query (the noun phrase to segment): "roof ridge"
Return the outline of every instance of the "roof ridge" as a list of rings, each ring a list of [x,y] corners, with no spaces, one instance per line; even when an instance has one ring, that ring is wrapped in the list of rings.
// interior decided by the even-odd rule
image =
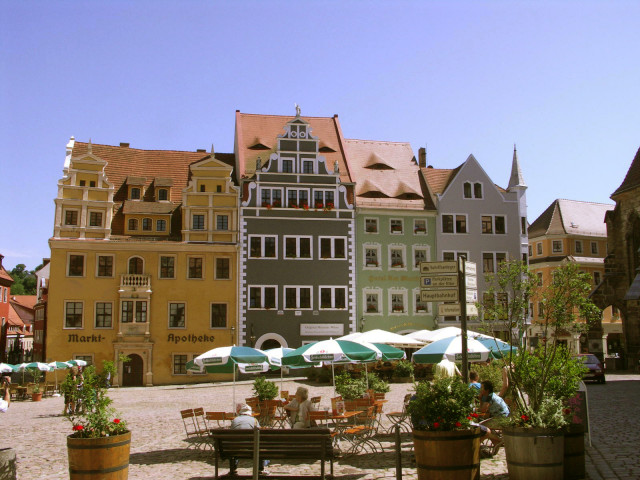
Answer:
[[[381,144],[403,145],[407,145],[411,146],[411,143],[407,141],[394,141],[380,140],[358,139],[349,138],[344,140],[346,141],[344,142],[363,142]]]
[[[200,154],[204,154],[205,157],[210,156],[210,152],[193,150],[185,150],[163,149],[147,149],[128,147],[123,147],[119,145],[98,144],[91,142],[92,147],[97,147],[121,148],[124,150],[131,151],[154,152],[172,152],[177,153]],[[77,141],[75,145],[88,145],[90,142],[81,142]],[[215,152],[215,155],[220,154],[225,154],[225,152]],[[89,152],[87,152],[82,155],[85,155]]]

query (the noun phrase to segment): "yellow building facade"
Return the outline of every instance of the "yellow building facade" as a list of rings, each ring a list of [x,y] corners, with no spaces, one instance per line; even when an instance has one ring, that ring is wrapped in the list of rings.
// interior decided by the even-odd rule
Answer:
[[[553,271],[568,262],[577,264],[581,272],[587,273],[590,277],[594,290],[604,279],[604,258],[607,254],[606,226],[604,222],[605,213],[613,208],[613,205],[567,200],[556,200],[529,226],[529,266],[532,273],[538,280],[538,285],[543,287],[551,283]],[[600,351],[602,339],[595,343],[585,334],[567,332],[551,332],[574,353]],[[544,317],[543,304],[533,297],[530,306],[531,324],[527,330],[528,345],[534,347],[544,336],[544,330],[541,324]],[[606,347],[607,335],[621,333],[621,322],[618,314],[609,307],[603,311],[602,326],[605,332],[604,341]]]
[[[62,179],[58,182],[54,234],[50,241],[51,254],[46,341],[46,361],[79,359],[101,366],[102,360],[115,360],[118,366],[117,376],[111,382],[124,386],[186,383],[200,381],[199,375],[186,371],[186,362],[209,349],[233,343],[237,323],[238,225],[238,189],[232,182],[233,155],[215,153],[138,150],[127,145],[111,146],[76,142],[72,139],[68,145]],[[127,363],[117,362],[120,354],[128,355]]]

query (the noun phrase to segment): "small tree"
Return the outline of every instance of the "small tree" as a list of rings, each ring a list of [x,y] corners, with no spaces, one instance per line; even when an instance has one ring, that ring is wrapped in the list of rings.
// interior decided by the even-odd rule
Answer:
[[[589,275],[580,272],[575,264],[568,263],[553,271],[551,282],[545,286],[540,286],[524,262],[502,262],[496,274],[486,276],[490,287],[487,297],[481,306],[484,322],[493,330],[496,324],[507,326],[511,337],[516,330],[521,338],[524,331],[527,308],[530,299],[542,304],[544,313],[541,321],[544,341],[532,353],[521,349],[516,356],[510,352],[508,362],[509,378],[513,385],[516,408],[523,415],[519,417],[536,426],[561,426],[563,420],[557,410],[562,408],[562,402],[576,393],[584,368],[556,339],[561,331],[580,331],[586,329],[589,323],[598,319],[601,313],[588,297],[591,287]]]

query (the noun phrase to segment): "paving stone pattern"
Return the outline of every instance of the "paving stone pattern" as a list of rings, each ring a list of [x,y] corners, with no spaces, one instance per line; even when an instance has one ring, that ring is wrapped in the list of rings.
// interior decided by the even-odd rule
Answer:
[[[212,454],[189,447],[179,413],[181,409],[203,406],[207,410],[229,410],[233,404],[233,386],[227,383],[186,386],[114,389],[110,391],[115,406],[132,430],[132,440],[129,479],[188,480],[212,479],[214,474]],[[588,386],[593,446],[587,448],[588,479],[640,479],[640,462],[638,452],[640,441],[640,375],[610,375],[608,384]],[[71,431],[71,424],[63,415],[63,398],[54,396],[41,402],[21,401],[13,402],[8,412],[0,416],[2,435],[0,447],[12,446],[18,455],[18,479],[68,479],[66,437]],[[393,479],[396,475],[393,437],[384,440],[385,454],[366,453],[339,459],[334,463],[336,477],[345,480]],[[481,460],[481,476],[483,480],[508,478],[504,452],[502,448],[496,457]],[[292,463],[270,465],[271,478],[281,475],[320,475],[320,464]],[[322,395],[321,407],[328,406],[334,388],[310,383],[284,380],[284,389],[293,393],[299,384],[308,386],[311,396]],[[400,410],[403,397],[413,386],[406,384],[392,384],[385,411]],[[412,461],[409,437],[405,435],[403,443],[403,479],[412,480],[417,478],[415,465]],[[251,381],[237,383],[235,387],[236,402],[252,395]],[[250,474],[250,463],[240,462],[239,474]],[[220,473],[227,473],[225,464]]]

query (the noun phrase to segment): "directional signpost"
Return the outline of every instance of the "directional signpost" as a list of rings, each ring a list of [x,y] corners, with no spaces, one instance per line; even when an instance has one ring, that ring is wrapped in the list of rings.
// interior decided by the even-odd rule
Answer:
[[[420,262],[421,279],[420,277],[421,302],[450,302],[438,304],[438,316],[460,316],[462,331],[462,351],[460,358],[462,365],[462,373],[464,380],[468,382],[468,361],[472,359],[467,351],[467,316],[478,316],[478,311],[475,303],[478,299],[477,286],[477,263],[465,261],[462,257],[458,261]]]

